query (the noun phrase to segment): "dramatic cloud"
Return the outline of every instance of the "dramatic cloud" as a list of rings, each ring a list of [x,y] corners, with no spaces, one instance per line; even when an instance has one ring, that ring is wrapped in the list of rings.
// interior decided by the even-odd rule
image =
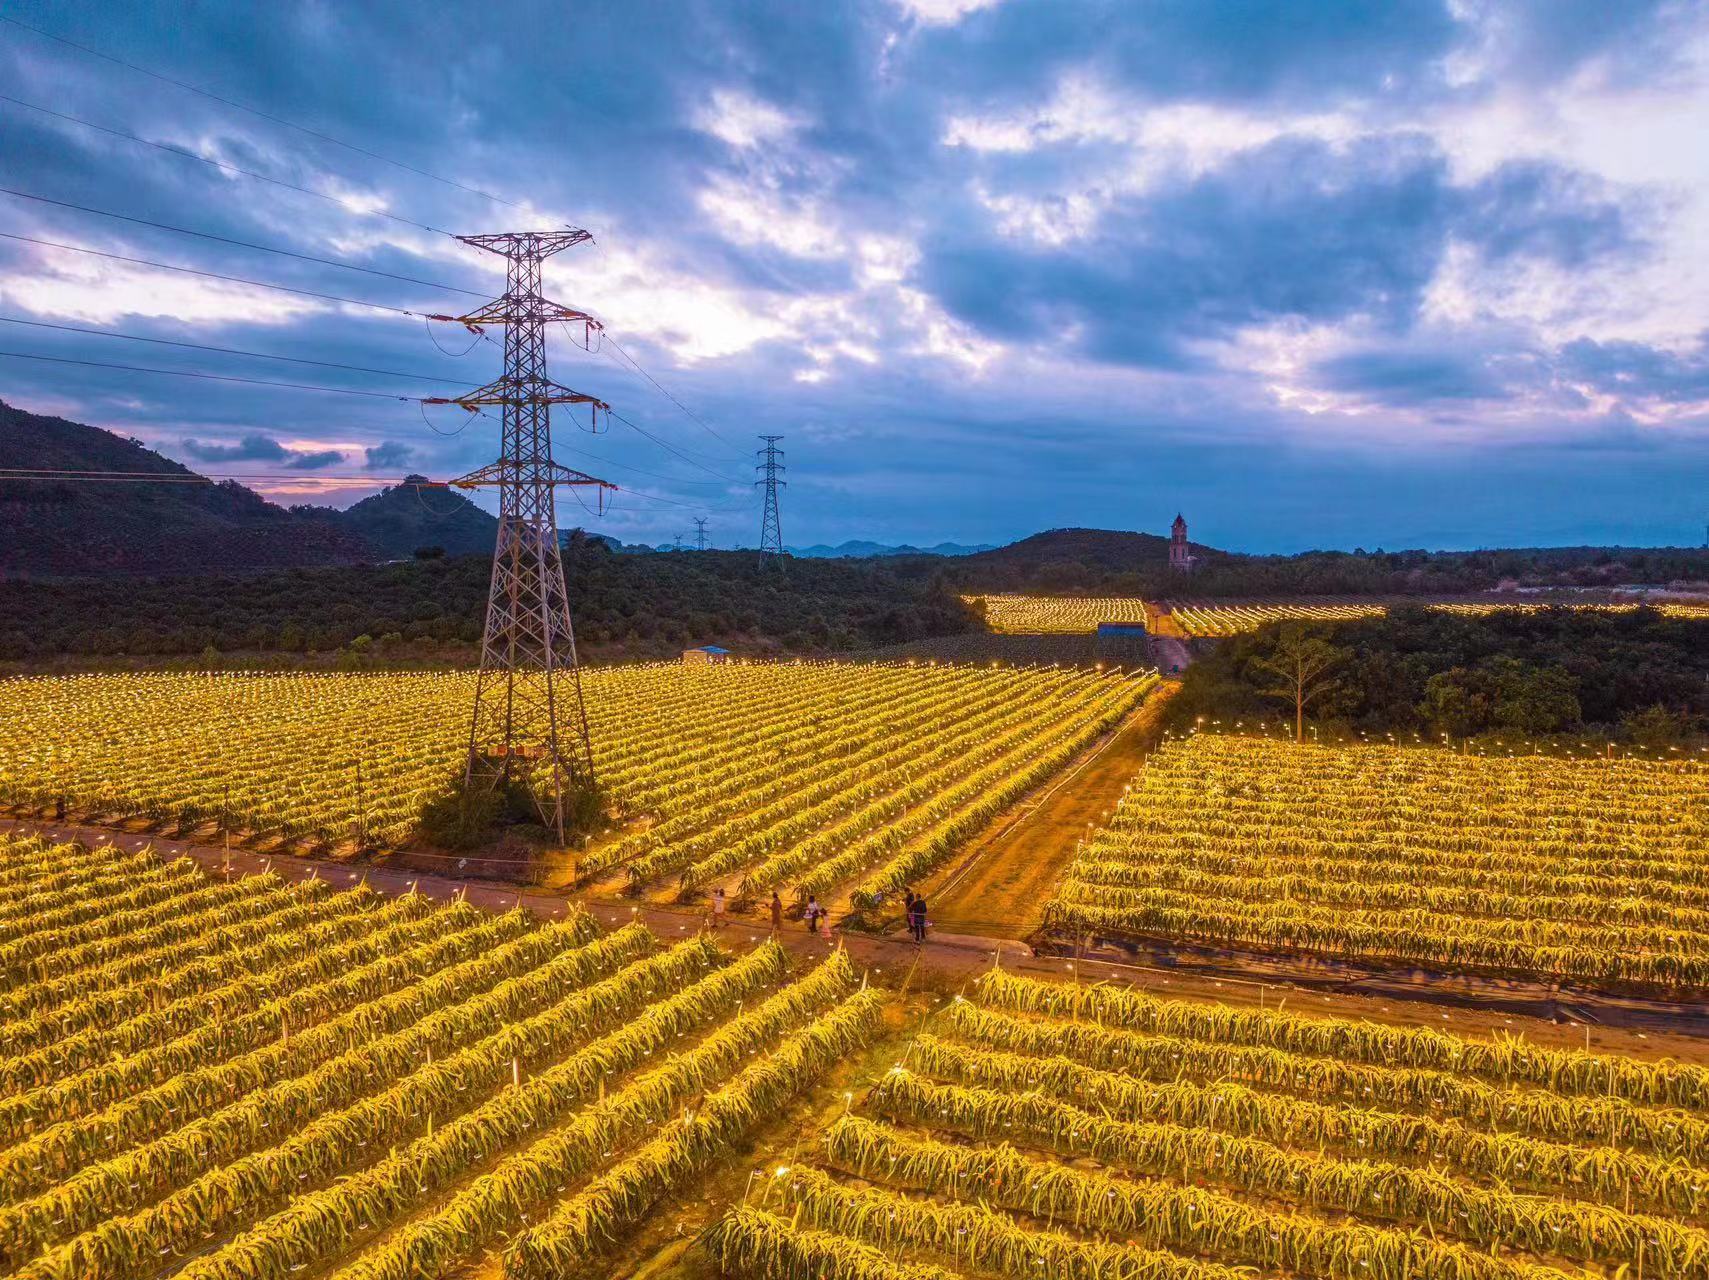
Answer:
[[[194,438],[185,438],[182,442],[183,451],[192,458],[204,462],[218,462],[255,461],[284,462],[291,456],[289,451],[272,438],[255,433],[231,445],[204,441]]]
[[[0,316],[128,336],[0,324],[0,398],[131,433],[192,464],[296,475],[260,486],[277,496],[359,499],[405,468],[448,478],[492,460],[498,419],[415,402],[493,379],[503,337],[444,322],[503,289],[503,264],[452,233],[579,225],[597,237],[547,264],[545,291],[606,321],[606,342],[552,341],[551,375],[616,406],[608,434],[589,435],[585,412],[556,411],[553,440],[563,460],[625,486],[604,517],[567,505],[566,521],[656,545],[704,513],[720,546],[755,541],[754,434],[783,432],[791,470],[783,517],[788,541],[996,541],[1063,524],[1158,528],[1181,507],[1205,542],[1238,548],[1697,539],[1709,466],[1709,364],[1701,302],[1709,293],[1709,10],[1671,0],[1327,0],[1078,0],[666,1],[579,10],[574,24],[544,23],[524,6],[424,7],[401,26],[389,9],[291,4],[266,9],[16,0],[6,16],[218,93],[209,99],[8,24],[0,69],[14,102],[0,103],[8,188],[59,203],[0,194]]]
[[[379,445],[366,448],[364,469],[370,471],[384,471],[395,470],[406,466],[411,462],[415,451],[409,446],[401,442],[389,441]]]
[[[1709,409],[1709,333],[1683,350],[1667,351],[1637,342],[1578,340],[1566,345],[1560,354],[1563,375],[1601,393],[1676,404],[1693,404]]]
[[[313,450],[294,450],[265,435],[251,434],[232,444],[205,441],[195,438],[185,438],[181,443],[183,452],[195,461],[210,463],[255,462],[277,463],[293,470],[321,470],[344,462],[344,454],[336,449]]]
[[[346,456],[338,450],[321,450],[312,452],[294,453],[290,454],[286,461],[286,466],[296,470],[320,470],[343,462]]]

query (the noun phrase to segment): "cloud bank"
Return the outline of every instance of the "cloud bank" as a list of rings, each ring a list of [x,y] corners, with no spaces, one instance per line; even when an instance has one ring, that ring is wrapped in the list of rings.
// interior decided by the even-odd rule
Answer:
[[[624,487],[606,517],[566,504],[561,520],[657,543],[708,515],[718,545],[753,545],[760,521],[750,470],[758,432],[782,432],[791,468],[783,515],[787,540],[997,541],[1071,523],[1158,529],[1180,507],[1204,541],[1237,549],[1698,540],[1709,438],[1709,250],[1709,16],[1697,5],[1475,0],[1357,4],[935,0],[604,7],[556,24],[520,5],[413,12],[408,24],[354,6],[208,10],[22,1],[17,19],[304,125],[306,134],[8,25],[0,65],[20,105],[1,104],[9,187],[64,203],[1,196],[0,316],[115,330],[187,346],[149,345],[47,330],[5,334],[4,349],[96,363],[75,366],[0,357],[0,398],[131,432],[188,463],[305,472],[271,491],[355,499],[412,469],[447,478],[492,459],[496,422],[397,399],[485,383],[500,365],[498,344],[418,316],[458,312],[502,288],[501,263],[444,233],[584,225],[597,239],[548,265],[548,292],[607,321],[608,342],[553,341],[553,375],[623,415],[597,436],[571,411],[554,418],[560,457]],[[135,366],[251,379],[215,383]]]

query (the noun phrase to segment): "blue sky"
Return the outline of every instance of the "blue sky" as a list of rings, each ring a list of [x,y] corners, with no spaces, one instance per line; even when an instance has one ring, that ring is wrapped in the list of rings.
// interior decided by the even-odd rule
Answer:
[[[590,520],[568,499],[559,518],[631,540],[663,541],[705,514],[716,545],[755,544],[760,510],[747,481],[760,431],[786,436],[785,540],[1000,541],[1067,524],[1162,531],[1179,508],[1201,541],[1240,550],[1702,541],[1709,494],[1709,5],[1626,0],[1074,3],[1069,0],[823,0],[817,3],[120,5],[14,0],[4,12],[34,26],[326,135],[323,139],[0,22],[0,186],[473,291],[497,291],[499,263],[441,233],[582,225],[598,240],[550,263],[549,293],[601,316],[617,344],[693,413],[682,411],[607,347],[553,344],[556,379],[607,400],[630,421],[590,436],[566,413],[554,419],[560,458],[625,486],[609,514]],[[444,381],[323,369],[0,323],[0,349],[421,396],[487,381],[499,348],[412,317],[0,238],[0,316],[343,363]],[[397,401],[0,358],[0,400],[125,431],[202,470],[283,477],[254,485],[278,500],[348,503],[409,470],[450,477],[491,459],[495,423]],[[473,305],[475,298],[0,195],[0,232],[430,313]],[[41,107],[223,163],[223,169],[40,111]]]

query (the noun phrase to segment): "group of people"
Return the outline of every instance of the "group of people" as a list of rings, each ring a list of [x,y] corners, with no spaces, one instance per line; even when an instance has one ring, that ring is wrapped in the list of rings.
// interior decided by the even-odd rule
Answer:
[[[722,929],[728,922],[728,905],[723,888],[715,888],[710,899],[708,925],[713,930]],[[818,933],[820,921],[829,913],[810,895],[804,913],[804,917],[809,933]],[[771,927],[774,937],[782,932],[784,918],[784,906],[778,894],[774,889],[770,904]]]
[[[905,921],[911,937],[917,945],[923,944],[928,926],[926,900],[909,889],[905,893]],[[723,888],[715,888],[711,897],[709,909],[709,925],[714,930],[720,929],[728,923],[728,905]],[[803,918],[809,933],[817,934],[828,913],[811,894],[804,909]],[[770,904],[771,925],[773,936],[781,934],[784,920],[784,906],[778,893],[774,890]]]

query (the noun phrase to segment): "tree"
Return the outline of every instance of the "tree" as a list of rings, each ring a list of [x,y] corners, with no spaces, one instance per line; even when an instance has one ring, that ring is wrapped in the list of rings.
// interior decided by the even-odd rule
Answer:
[[[1278,683],[1258,691],[1263,696],[1293,702],[1296,718],[1296,742],[1304,741],[1303,719],[1306,707],[1318,698],[1336,688],[1338,683],[1331,672],[1347,658],[1347,652],[1302,627],[1294,626],[1280,629],[1272,654],[1252,659],[1254,667],[1275,677]]]
[[[1581,707],[1577,696],[1578,682],[1571,674],[1557,666],[1534,667],[1503,656],[1486,662],[1496,673],[1494,718],[1501,726],[1531,735],[1560,732],[1577,724],[1581,716]]]
[[[1424,695],[1418,707],[1419,714],[1433,730],[1458,738],[1466,738],[1483,730],[1488,725],[1490,710],[1489,699],[1475,684],[1470,672],[1465,667],[1456,667],[1433,675],[1425,683]]]
[[[1638,745],[1651,748],[1662,748],[1677,745],[1685,739],[1690,729],[1688,718],[1659,703],[1625,716],[1621,723],[1622,732],[1629,740]]]

